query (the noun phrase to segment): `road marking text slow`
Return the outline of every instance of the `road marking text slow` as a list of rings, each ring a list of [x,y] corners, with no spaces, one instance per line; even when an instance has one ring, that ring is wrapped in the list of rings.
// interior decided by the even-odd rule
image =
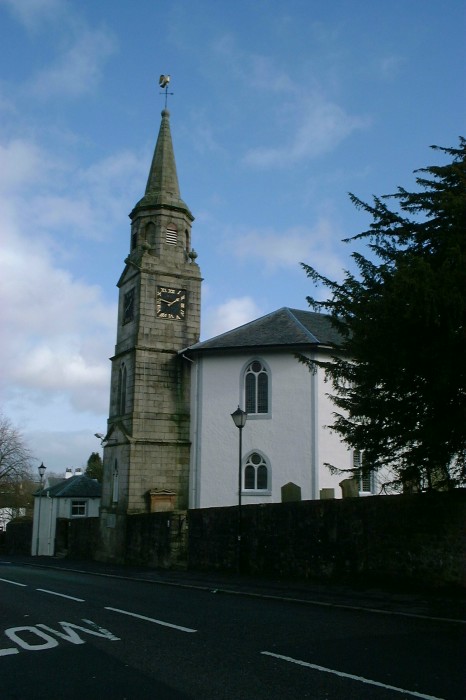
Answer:
[[[41,651],[59,646],[59,640],[63,640],[72,644],[84,644],[86,640],[82,639],[82,635],[90,635],[106,639],[109,641],[119,641],[120,639],[108,630],[99,626],[91,620],[83,619],[82,621],[87,625],[86,627],[65,621],[61,621],[57,623],[62,629],[54,629],[47,625],[40,623],[34,625],[19,626],[6,629],[4,633],[16,646],[0,649],[0,656],[7,656],[17,654],[22,650],[27,651]]]

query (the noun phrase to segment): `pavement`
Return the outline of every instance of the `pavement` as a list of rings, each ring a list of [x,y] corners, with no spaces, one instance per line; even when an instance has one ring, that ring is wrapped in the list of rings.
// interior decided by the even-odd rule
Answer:
[[[378,613],[460,622],[466,624],[466,589],[417,590],[388,587],[357,586],[329,583],[317,583],[259,578],[231,573],[184,570],[170,570],[118,565],[56,557],[40,557],[0,554],[0,567],[14,564],[65,570],[101,576],[108,576],[133,580],[159,585],[196,589],[212,593],[274,599],[304,605],[312,605],[362,610]]]

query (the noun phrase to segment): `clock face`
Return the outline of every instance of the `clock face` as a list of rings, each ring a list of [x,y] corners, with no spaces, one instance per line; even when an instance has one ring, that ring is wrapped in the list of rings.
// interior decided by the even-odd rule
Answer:
[[[187,293],[185,289],[179,289],[168,287],[159,286],[157,289],[156,308],[157,317],[168,319],[181,320],[185,318]]]
[[[124,294],[123,309],[123,324],[126,324],[134,319],[134,300],[135,292],[134,287]]]

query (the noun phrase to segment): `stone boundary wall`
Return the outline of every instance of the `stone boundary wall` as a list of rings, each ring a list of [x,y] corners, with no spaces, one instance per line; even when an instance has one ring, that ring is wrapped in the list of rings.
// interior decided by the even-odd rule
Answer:
[[[241,572],[255,576],[326,583],[371,584],[423,588],[466,588],[466,488],[447,493],[418,494],[294,502],[242,506],[242,533]],[[132,515],[127,517],[125,564],[158,568],[187,568],[193,571],[237,572],[238,507],[194,509],[187,512],[163,512]],[[94,558],[97,547],[97,519],[73,520],[70,531],[68,557],[73,558]]]
[[[413,585],[417,587],[466,587],[466,489],[446,493],[438,493],[371,497],[242,506],[242,534],[241,571],[252,575],[308,581]],[[235,571],[237,562],[237,548],[236,544],[238,513],[237,507],[191,510],[188,514],[188,568],[195,570]]]
[[[84,560],[88,559],[92,560],[97,549],[99,538],[99,517],[88,518],[72,519],[67,520],[68,533],[67,554],[73,558]]]
[[[186,528],[186,511],[172,511],[132,515],[127,518],[126,537],[126,555],[125,564],[140,565],[158,568],[186,568],[187,553]]]
[[[31,555],[32,537],[32,518],[28,518],[13,520],[8,523],[7,522],[4,546],[4,551],[9,554]]]

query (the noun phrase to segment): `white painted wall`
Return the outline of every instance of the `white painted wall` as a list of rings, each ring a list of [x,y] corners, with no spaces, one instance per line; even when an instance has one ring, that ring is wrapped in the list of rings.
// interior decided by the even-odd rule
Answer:
[[[54,553],[54,541],[55,537],[58,500],[44,496],[39,497],[35,495],[34,502],[33,525],[33,531],[31,547],[31,554],[41,556],[52,556]]]
[[[98,517],[101,498],[51,498],[45,495],[41,497],[35,496],[34,502],[33,525],[33,530],[31,548],[31,554],[41,556],[53,556],[55,552],[55,546],[56,524],[57,518],[67,518],[71,519],[71,502],[77,500],[85,500],[87,504],[86,511],[86,517]],[[40,508],[40,524],[39,521],[39,500],[41,501]]]
[[[281,502],[281,486],[291,482],[300,486],[302,499],[318,498],[321,488],[335,488],[335,497],[341,497],[340,476],[334,476],[322,465],[327,461],[343,467],[351,466],[350,453],[337,436],[325,427],[332,419],[333,404],[326,395],[330,388],[319,371],[315,376],[290,353],[269,352],[256,355],[237,354],[214,356],[206,355],[196,360],[193,367],[191,484],[190,489],[190,507],[206,507],[236,505],[238,501],[239,432],[232,421],[231,414],[238,406],[245,408],[241,379],[244,366],[257,357],[269,367],[271,380],[271,415],[267,417],[249,417],[243,432],[243,459],[252,451],[258,451],[268,459],[271,467],[271,493],[266,495],[242,492],[242,503]]]

